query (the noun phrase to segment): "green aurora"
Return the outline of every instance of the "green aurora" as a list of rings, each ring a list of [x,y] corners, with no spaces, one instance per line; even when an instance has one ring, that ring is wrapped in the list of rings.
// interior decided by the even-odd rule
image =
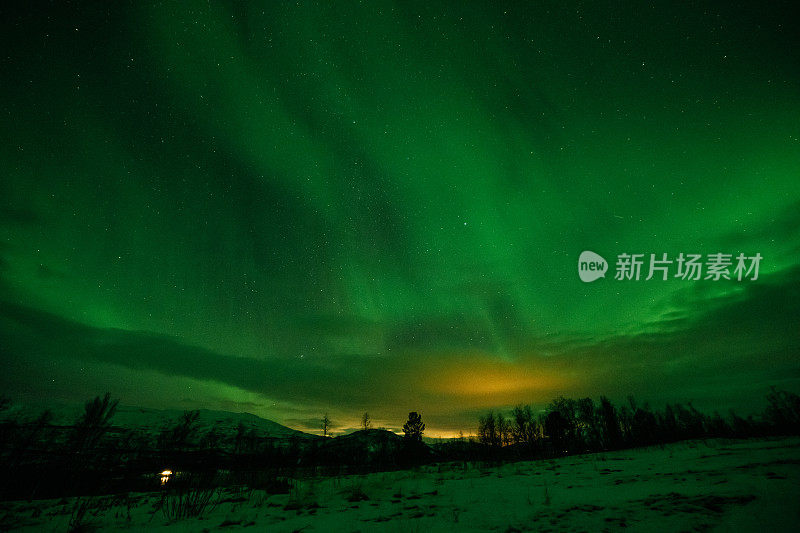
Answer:
[[[410,410],[421,411],[432,435],[475,431],[477,412],[523,402],[540,405],[557,395],[623,398],[630,393],[654,404],[692,400],[698,408],[748,411],[771,385],[800,392],[800,47],[790,26],[791,3],[671,3],[455,2],[137,3],[3,8],[0,169],[0,348],[3,394],[24,401],[77,401],[108,391],[128,405],[248,411],[300,429],[316,429],[324,411],[345,430],[368,410],[378,425],[397,428]],[[614,280],[617,253],[761,253],[758,280]],[[608,259],[612,273],[592,284],[577,277],[577,257],[589,249]]]

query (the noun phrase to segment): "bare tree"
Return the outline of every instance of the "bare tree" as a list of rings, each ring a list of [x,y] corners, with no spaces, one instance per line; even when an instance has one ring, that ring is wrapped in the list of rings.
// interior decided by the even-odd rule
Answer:
[[[198,431],[200,410],[187,410],[173,422],[162,429],[158,439],[158,444],[161,449],[166,450],[172,450],[183,449],[193,445]]]
[[[110,400],[110,393],[106,393],[102,399],[98,396],[85,404],[84,413],[79,417],[74,426],[72,432],[72,436],[73,450],[80,452],[86,451],[95,447],[103,436],[111,426],[111,420],[115,413],[118,405],[118,400]]]
[[[530,405],[522,405],[520,404],[512,409],[512,435],[515,443],[524,443],[530,445],[534,444],[537,438],[538,430],[536,419]]]
[[[361,420],[361,425],[362,429],[366,430],[371,428],[372,424],[372,421],[370,416],[368,412],[365,412],[362,417]]]
[[[327,437],[331,425],[331,421],[327,413],[323,414],[322,423],[323,437]]]
[[[495,416],[494,412],[490,410],[487,415],[479,418],[478,437],[480,442],[489,446],[498,447],[501,445],[502,441],[499,425],[505,424],[499,420],[502,420],[502,415]]]
[[[238,425],[234,441],[234,449],[236,454],[245,454],[257,451],[259,439],[257,431],[253,428],[248,428],[241,420]]]
[[[506,419],[505,415],[500,412],[499,411],[496,417],[497,431],[501,446],[506,446],[511,444],[512,440],[512,428],[511,424],[508,419]]]
[[[585,446],[590,449],[597,449],[601,440],[600,420],[597,407],[592,399],[587,397],[577,400],[576,409],[577,419],[579,431],[579,438],[582,439]]]
[[[800,430],[800,397],[796,394],[786,391],[778,390],[773,386],[767,396],[768,406],[764,413],[764,419],[773,427],[775,432],[779,434],[797,434]]]
[[[622,445],[622,437],[617,410],[608,398],[600,396],[600,405],[598,409],[598,415],[602,439],[602,447],[605,449],[616,449]],[[672,415],[674,421],[674,416],[668,406],[669,413]]]

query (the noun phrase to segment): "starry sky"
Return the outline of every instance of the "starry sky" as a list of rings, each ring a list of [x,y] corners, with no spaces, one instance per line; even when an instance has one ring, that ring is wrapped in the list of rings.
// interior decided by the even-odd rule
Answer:
[[[377,427],[398,428],[410,410],[420,411],[432,436],[475,431],[478,413],[523,402],[541,406],[557,395],[623,398],[631,393],[654,404],[691,400],[700,409],[754,409],[771,385],[800,392],[800,51],[790,2],[605,3],[601,2],[371,2],[162,3],[148,2],[2,7],[0,113],[0,345],[2,394],[23,401],[80,401],[108,390],[124,404],[164,408],[205,408],[252,412],[298,429],[316,430],[325,411],[343,432],[369,410]],[[763,256],[756,280],[660,279],[614,280],[617,254],[721,253]],[[609,261],[609,275],[589,284],[578,279],[577,257],[588,249]]]

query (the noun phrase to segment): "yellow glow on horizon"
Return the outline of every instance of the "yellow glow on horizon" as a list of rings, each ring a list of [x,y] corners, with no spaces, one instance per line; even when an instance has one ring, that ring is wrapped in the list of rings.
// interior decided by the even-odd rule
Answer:
[[[427,385],[429,389],[439,394],[452,395],[470,400],[483,396],[491,400],[491,403],[498,406],[510,400],[514,403],[518,401],[531,402],[534,396],[554,390],[564,384],[564,378],[554,375],[552,371],[545,371],[514,362],[500,363],[483,358],[467,357],[461,366],[440,369]]]

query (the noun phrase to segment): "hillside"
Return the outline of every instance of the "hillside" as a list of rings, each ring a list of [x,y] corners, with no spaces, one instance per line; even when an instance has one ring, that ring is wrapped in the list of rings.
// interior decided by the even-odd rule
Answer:
[[[215,427],[221,434],[234,433],[241,422],[247,430],[255,430],[259,436],[280,439],[298,438],[307,439],[318,439],[318,436],[289,428],[278,423],[249,413],[238,413],[204,409],[200,409],[197,424],[197,431],[202,434]],[[183,415],[184,411],[177,409],[167,409],[163,410],[132,406],[119,405],[112,419],[112,426],[118,430],[133,430],[154,435],[167,425],[171,425]],[[82,413],[84,408],[82,404],[65,404],[48,404],[47,409],[53,413],[52,425],[71,426]],[[38,405],[28,405],[12,404],[11,409],[3,413],[0,419],[14,418],[18,420],[33,420],[46,408]]]
[[[241,422],[248,430],[254,429],[260,436],[283,439],[294,438],[315,439],[320,437],[286,427],[273,421],[248,413],[237,413],[203,409],[199,410],[198,429],[201,433],[207,431],[216,426],[217,430],[222,433],[233,433]],[[185,412],[181,410],[161,410],[124,406],[120,406],[113,420],[114,426],[127,429],[150,430],[157,430],[178,419]]]

